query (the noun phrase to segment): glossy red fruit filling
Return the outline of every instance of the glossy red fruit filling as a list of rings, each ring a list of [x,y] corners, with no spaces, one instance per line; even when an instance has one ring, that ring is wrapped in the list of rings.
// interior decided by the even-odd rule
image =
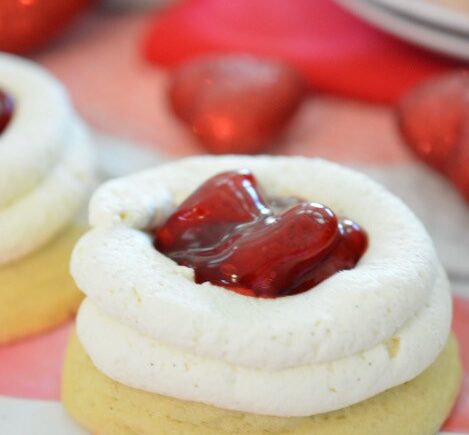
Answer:
[[[0,89],[0,134],[5,130],[9,123],[12,117],[14,109],[14,103],[12,98],[7,94]]]
[[[253,175],[247,170],[224,172],[210,179],[184,201],[163,226],[156,230],[155,244],[156,248],[180,264],[194,269],[197,283],[208,281],[245,295],[268,298],[290,295],[304,292],[339,271],[354,268],[367,247],[367,235],[358,225],[347,219],[339,221],[333,212],[327,206],[291,198],[283,198],[267,201],[261,192]]]
[[[334,274],[339,271],[352,269],[356,265],[366,249],[368,243],[366,233],[359,225],[348,219],[344,219],[339,222],[339,231],[340,235],[338,244],[335,247],[330,255],[314,267],[307,268],[305,273],[297,275],[294,293],[300,293],[313,287]]]
[[[184,201],[157,232],[157,244],[160,251],[167,253],[211,247],[227,237],[242,224],[254,221],[263,216],[272,215],[253,175],[247,170],[238,171],[226,172],[215,176],[206,182]]]

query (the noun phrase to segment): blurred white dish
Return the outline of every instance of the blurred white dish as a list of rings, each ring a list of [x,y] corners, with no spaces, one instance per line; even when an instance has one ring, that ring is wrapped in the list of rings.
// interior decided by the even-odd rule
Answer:
[[[464,10],[455,7],[445,6],[445,1],[415,0],[373,0],[374,2],[384,6],[396,12],[418,20],[427,22],[429,24],[447,29],[454,32],[460,32],[469,36],[469,2],[466,0],[467,5]]]
[[[414,19],[410,15],[406,15],[397,12],[392,9],[379,4],[380,3],[389,2],[394,4],[394,0],[335,0],[341,5],[350,12],[381,29],[399,38],[440,53],[466,60],[469,60],[469,34],[465,34],[457,31],[451,31],[444,27],[436,26],[428,22]],[[407,3],[415,3],[415,1],[411,2],[407,0]]]
[[[0,433],[7,435],[25,434],[32,435],[88,435],[87,431],[79,427],[68,415],[60,402],[10,398],[0,397]],[[441,432],[440,435],[459,435],[456,433],[447,433]]]

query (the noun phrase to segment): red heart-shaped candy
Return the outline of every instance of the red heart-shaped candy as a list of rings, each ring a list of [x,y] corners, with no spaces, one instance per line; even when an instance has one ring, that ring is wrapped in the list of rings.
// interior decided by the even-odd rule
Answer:
[[[400,129],[407,144],[424,162],[436,169],[453,181],[463,195],[469,199],[469,72],[459,72],[431,80],[418,87],[408,94],[401,102],[398,109],[398,117]]]
[[[73,23],[88,8],[93,4],[98,2],[91,0],[1,0],[0,13],[0,51],[5,51],[17,53],[25,53],[40,48],[50,40],[57,37]]]
[[[258,153],[278,137],[299,106],[305,94],[303,83],[296,72],[284,64],[247,55],[220,55],[195,59],[184,64],[174,71],[169,91],[170,102],[176,114],[191,127],[192,131],[211,153]]]

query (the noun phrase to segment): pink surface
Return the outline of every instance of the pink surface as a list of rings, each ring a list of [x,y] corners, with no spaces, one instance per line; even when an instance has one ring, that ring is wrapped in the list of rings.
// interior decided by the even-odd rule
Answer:
[[[313,88],[332,93],[377,101],[394,102],[408,89],[424,78],[455,67],[456,62],[450,61],[411,46],[377,30],[346,12],[331,0],[296,0],[292,2],[281,0],[238,0],[234,2],[226,2],[218,0],[184,0],[164,14],[156,14],[143,49],[147,57],[160,65],[172,66],[195,55],[223,51],[242,51],[275,57],[290,62],[303,72]]]
[[[26,398],[59,400],[60,396],[60,374],[66,345],[72,326],[71,322],[53,331],[13,344],[0,347],[0,395]]]
[[[456,298],[454,306],[454,316],[453,327],[459,342],[464,372],[460,396],[458,401],[450,417],[446,423],[445,429],[449,431],[464,431],[469,432],[469,299]]]

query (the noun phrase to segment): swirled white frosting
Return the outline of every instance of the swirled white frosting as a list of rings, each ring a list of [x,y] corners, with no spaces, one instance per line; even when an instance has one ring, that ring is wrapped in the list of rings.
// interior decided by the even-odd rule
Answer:
[[[86,130],[74,112],[65,90],[56,79],[40,67],[26,60],[10,55],[0,54],[0,88],[14,99],[15,109],[10,123],[0,136],[0,265],[17,259],[36,250],[58,233],[65,225],[71,221],[86,200],[92,182],[92,155]]]
[[[323,160],[287,157],[201,157],[187,159],[136,175],[107,183],[92,198],[90,212],[91,230],[78,244],[72,257],[72,274],[87,298],[80,311],[77,324],[79,338],[98,369],[117,381],[133,387],[182,399],[202,402],[228,409],[278,416],[305,416],[345,407],[412,379],[432,363],[445,345],[450,330],[451,304],[448,281],[436,256],[432,242],[422,225],[403,203],[380,186],[361,174]],[[270,196],[295,196],[329,205],[339,216],[345,216],[361,224],[369,234],[368,250],[354,269],[337,273],[310,291],[298,295],[269,300],[246,297],[210,284],[195,284],[192,270],[178,265],[153,248],[151,239],[144,230],[157,225],[186,197],[208,178],[222,170],[250,168]]]

